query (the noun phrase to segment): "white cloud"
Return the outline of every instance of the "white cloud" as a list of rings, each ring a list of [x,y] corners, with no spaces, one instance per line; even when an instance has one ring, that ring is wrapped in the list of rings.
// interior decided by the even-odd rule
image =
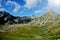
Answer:
[[[34,13],[40,14],[41,12],[45,11],[45,12],[49,9],[48,5],[46,6],[41,9],[35,11]]]
[[[15,7],[13,11],[13,12],[17,13],[15,12],[18,12],[21,7],[17,2],[8,0],[6,4],[9,5],[11,4],[13,6],[14,4]]]
[[[3,0],[0,0],[1,1]]]
[[[13,11],[13,12],[17,13],[15,12],[19,11],[20,7],[20,4],[18,7],[17,5]]]
[[[2,4],[2,0],[0,0],[0,7],[2,7],[1,2]]]
[[[1,7],[2,7],[1,3],[0,6]]]
[[[42,11],[43,10],[38,10],[34,12],[38,14],[41,13]]]
[[[40,0],[23,0],[26,2],[25,7],[29,9],[32,8],[36,7],[38,5],[36,4],[43,2]]]
[[[0,0],[1,3],[3,1],[1,0]]]
[[[53,6],[59,7],[60,5],[60,0],[48,0],[48,6],[51,7],[55,7]]]
[[[22,14],[24,14],[24,13],[26,10],[24,7],[23,11],[19,12]]]
[[[5,9],[4,8],[0,8],[0,11],[4,11]]]

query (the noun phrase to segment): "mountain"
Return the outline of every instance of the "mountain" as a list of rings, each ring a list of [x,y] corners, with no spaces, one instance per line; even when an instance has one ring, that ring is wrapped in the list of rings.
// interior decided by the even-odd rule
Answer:
[[[40,18],[40,25],[44,25],[50,23],[52,24],[50,25],[55,25],[55,26],[59,24],[60,24],[60,14],[54,12],[50,10],[46,13],[46,14],[41,17]]]
[[[25,15],[24,17],[15,17],[15,16],[12,16],[8,13],[10,15],[10,18],[9,18],[10,21],[10,18],[12,18],[14,22],[15,23],[16,20],[14,21],[15,18],[20,20],[18,22],[21,23],[22,22],[23,23],[27,22],[26,24],[13,24],[13,25],[8,25],[8,24],[6,24],[0,27],[0,36],[1,36],[0,38],[4,39],[4,40],[8,38],[8,39],[10,38],[11,39],[13,38],[13,39],[16,39],[16,38],[18,39],[19,38],[21,37],[23,39],[23,38],[25,39],[25,38],[28,38],[29,39],[32,38],[32,40],[33,40],[33,38],[37,38],[37,40],[41,39],[41,40],[56,40],[56,39],[60,39],[60,14],[54,12],[54,11],[50,10],[40,17],[38,17],[38,18],[34,17],[34,15],[30,17],[26,17]],[[32,17],[32,21],[31,21],[31,17]],[[0,14],[2,16],[2,14]],[[1,20],[0,23],[1,23]],[[29,20],[27,21],[27,20]],[[47,38],[45,39],[45,38]],[[0,17],[1,18],[1,17]],[[4,17],[3,18],[4,18]],[[35,19],[34,19],[35,18]],[[29,23],[28,22],[29,22]],[[42,39],[41,39],[42,38]],[[35,39],[34,40],[35,40]]]
[[[32,20],[31,17],[26,16],[22,17],[17,17],[12,15],[7,12],[3,11],[0,11],[0,24],[6,24],[4,23],[12,24],[16,24],[23,23],[27,23],[31,21]]]
[[[49,35],[59,35],[60,33],[60,14],[59,13],[55,13],[55,12],[51,10],[47,10],[49,11],[47,12],[43,15],[40,17],[34,19],[36,20],[34,20],[29,23],[30,25],[30,27],[37,27],[36,30],[38,28],[40,30],[41,34],[42,34],[43,31],[43,34],[46,35],[44,34]],[[41,30],[44,30],[42,31],[41,33]]]
[[[38,20],[34,20],[33,26],[35,23],[36,25],[45,26],[43,25],[50,23],[54,23],[51,25],[55,25],[60,23],[60,14],[53,12],[55,11],[49,10],[49,11],[45,13],[45,14],[38,18],[36,19]]]
[[[54,35],[52,34],[59,35],[60,31],[60,14],[53,12],[55,11],[50,10],[49,11],[45,13],[45,14],[38,18],[36,18],[38,19],[31,22],[32,24],[32,26],[36,26],[42,28],[46,34],[47,32],[48,34],[49,35]]]

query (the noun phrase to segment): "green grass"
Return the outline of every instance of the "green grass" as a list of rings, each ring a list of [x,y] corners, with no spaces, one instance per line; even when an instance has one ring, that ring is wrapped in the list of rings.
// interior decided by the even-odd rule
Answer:
[[[13,31],[12,32],[8,29],[7,28],[5,33],[3,32],[1,33],[0,31],[0,40],[56,40],[56,36],[52,37],[48,35],[48,32],[46,32],[44,27],[32,26],[34,27],[27,27],[23,26],[25,27],[17,26],[15,25],[12,29]],[[36,35],[40,36],[41,34],[42,38],[37,38],[34,36],[38,36]],[[2,29],[3,29],[3,28],[2,27]]]
[[[53,37],[44,37],[40,38],[28,37],[21,37],[9,36],[2,36],[4,37],[0,37],[0,40],[57,40]]]
[[[51,30],[48,32],[46,29],[47,28],[49,28],[50,30],[50,23],[48,26],[48,24],[44,26],[40,27],[38,26],[40,25],[30,26],[25,25],[27,26],[24,25],[22,26],[19,24],[16,25],[15,23],[11,29],[8,28],[10,25],[7,24],[3,26],[0,26],[0,29],[3,29],[7,32],[4,33],[4,32],[1,33],[0,31],[0,40],[56,40],[57,37],[52,34],[49,32],[53,31],[52,33],[55,33],[53,30]],[[42,36],[42,38],[37,38],[34,36]],[[51,29],[55,29],[56,29],[55,25],[54,28],[52,25]],[[52,35],[54,36],[52,37],[51,38]],[[5,29],[3,28],[7,28],[6,29]],[[59,26],[58,28],[60,28]],[[58,34],[54,34],[56,35]],[[11,30],[12,30],[12,31],[11,32]],[[59,31],[58,30],[58,32],[59,32]],[[60,36],[59,35],[59,37],[60,37]]]

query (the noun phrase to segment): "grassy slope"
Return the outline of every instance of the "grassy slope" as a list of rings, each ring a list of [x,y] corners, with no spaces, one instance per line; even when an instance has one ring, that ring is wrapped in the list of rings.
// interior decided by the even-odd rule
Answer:
[[[57,40],[55,38],[51,37],[44,37],[40,38],[28,37],[16,37],[12,36],[14,37],[10,36],[5,37],[7,36],[3,37],[2,36],[1,40]]]
[[[39,24],[40,22],[38,20],[42,21],[47,19],[49,15],[51,16],[49,20],[58,21],[60,21],[59,16],[55,17],[58,18],[54,20],[52,19],[55,18],[53,15],[47,14],[43,16],[34,21],[31,22],[27,24],[19,24],[9,25],[7,24],[3,26],[1,24],[0,29],[5,31],[7,32],[0,32],[0,40],[55,40],[59,38],[60,38],[60,22],[57,23],[53,22],[47,22],[45,25],[41,26]],[[35,36],[41,36],[39,37],[35,38],[37,37]],[[36,25],[37,20],[38,22]],[[43,18],[46,17],[45,19]],[[52,18],[52,17],[53,17],[53,18]]]
[[[19,25],[14,25],[13,29],[12,27],[12,32],[10,28],[9,30],[8,27],[7,27],[6,27],[5,31],[7,32],[0,32],[0,40],[56,40],[55,36],[53,37],[45,35],[45,33],[43,29],[43,28],[35,26],[29,27],[25,26],[21,27],[20,25],[18,26]],[[41,35],[41,37],[36,38],[36,36],[38,36]],[[6,25],[2,27],[3,30],[5,26],[7,26],[7,25]],[[47,32],[47,34],[48,34],[48,33]],[[46,36],[43,36],[44,35]]]

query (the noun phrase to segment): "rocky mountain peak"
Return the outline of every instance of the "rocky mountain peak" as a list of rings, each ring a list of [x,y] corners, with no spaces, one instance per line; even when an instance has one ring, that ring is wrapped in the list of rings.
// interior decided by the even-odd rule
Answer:
[[[26,17],[28,16],[22,17],[20,17],[14,16],[5,11],[0,11],[0,24],[6,24],[4,23],[14,24],[23,23],[27,23],[31,21],[32,20],[31,17]]]

